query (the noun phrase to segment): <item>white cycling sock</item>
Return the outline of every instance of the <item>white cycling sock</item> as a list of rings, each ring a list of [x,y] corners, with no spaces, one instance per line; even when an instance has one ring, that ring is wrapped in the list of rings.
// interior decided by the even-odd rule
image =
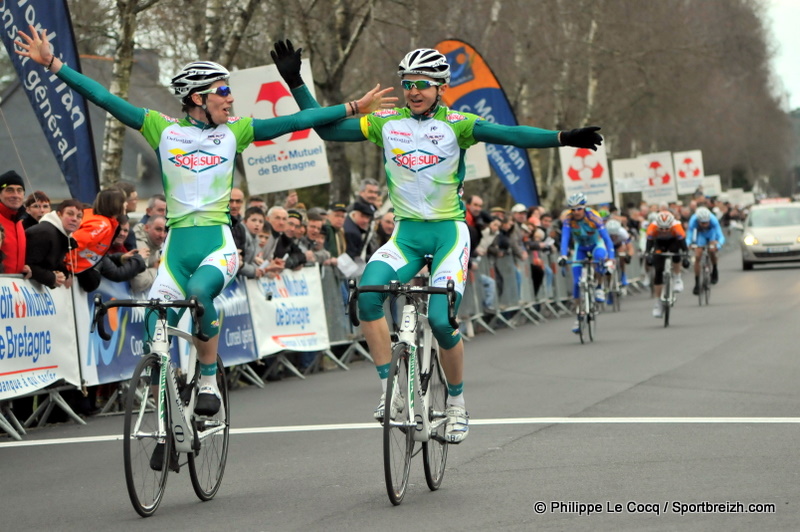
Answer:
[[[465,407],[465,403],[464,394],[462,393],[456,396],[448,396],[447,402],[447,406],[460,406]]]

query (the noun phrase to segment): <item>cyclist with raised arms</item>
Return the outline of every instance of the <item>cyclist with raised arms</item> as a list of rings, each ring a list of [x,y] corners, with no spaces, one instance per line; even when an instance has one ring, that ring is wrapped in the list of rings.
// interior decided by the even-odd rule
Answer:
[[[401,60],[397,69],[407,106],[375,112],[358,120],[341,120],[331,125],[315,128],[323,139],[342,141],[370,141],[383,148],[389,198],[394,208],[396,224],[392,238],[371,257],[361,280],[362,285],[388,284],[392,280],[407,282],[421,270],[426,253],[433,255],[431,279],[434,286],[445,287],[449,278],[455,281],[458,306],[465,287],[470,251],[469,233],[465,221],[465,207],[462,199],[465,150],[479,141],[528,148],[541,148],[567,145],[594,149],[603,140],[594,127],[559,132],[524,126],[505,126],[489,122],[474,114],[457,112],[440,104],[450,79],[450,67],[444,55],[433,49],[418,49],[410,52]],[[448,384],[446,439],[451,443],[460,443],[468,434],[468,420],[463,391],[463,343],[459,331],[448,323],[446,295],[434,295],[430,297],[429,316],[431,327],[440,347],[442,364]],[[366,293],[359,296],[359,318],[384,391],[374,415],[379,421],[384,418],[386,385],[391,359],[390,332],[383,313],[383,294]],[[272,58],[301,108],[318,106],[300,77],[300,49],[294,50],[290,41],[276,43]]]
[[[654,294],[656,299],[652,313],[654,318],[660,318],[664,315],[660,299],[663,288],[663,275],[666,259],[660,253],[667,252],[676,253],[688,251],[685,232],[681,223],[670,211],[664,210],[657,214],[655,220],[649,226],[647,230],[647,237],[645,250],[648,264],[653,265],[655,269],[654,280]],[[672,268],[675,275],[674,292],[679,294],[684,288],[681,276],[681,261],[684,267],[689,267],[688,257],[681,260],[680,256],[672,256]]]
[[[694,266],[695,284],[693,291],[694,296],[699,294],[699,278],[703,248],[707,247],[708,252],[712,265],[710,280],[715,285],[718,281],[718,270],[717,266],[718,250],[725,244],[725,238],[718,220],[707,207],[701,205],[691,217],[688,223],[687,240],[687,245],[694,250],[695,258]]]
[[[16,41],[17,53],[43,66],[69,86],[128,126],[139,131],[158,155],[167,204],[169,234],[164,245],[163,256],[155,281],[148,297],[174,300],[196,296],[205,309],[200,328],[209,341],[195,340],[200,366],[200,386],[195,411],[201,415],[215,415],[222,403],[216,382],[216,360],[219,341],[219,321],[213,300],[234,277],[239,269],[238,253],[230,230],[229,200],[233,183],[235,156],[255,141],[266,140],[342,118],[360,111],[369,112],[390,104],[378,86],[358,101],[266,120],[230,116],[233,100],[227,81],[231,73],[222,66],[211,61],[195,61],[184,66],[171,81],[171,91],[181,103],[185,117],[180,119],[170,117],[156,111],[137,107],[110,93],[99,83],[71,69],[55,56],[48,41],[47,30],[38,33],[32,25],[29,34],[18,32],[24,42]],[[148,333],[153,330],[156,317],[151,315],[147,325]],[[175,312],[170,312],[170,324],[176,325],[179,317]]]
[[[605,302],[605,293],[602,287],[602,279],[607,269],[614,268],[614,245],[603,222],[601,215],[596,211],[586,206],[588,198],[582,193],[578,192],[571,195],[567,200],[568,210],[562,214],[562,232],[560,249],[559,266],[563,267],[567,264],[570,241],[574,243],[572,261],[580,261],[585,259],[589,253],[597,264],[595,280],[596,284],[595,298],[596,302]],[[574,307],[577,313],[580,309],[579,300],[580,293],[579,285],[583,267],[581,264],[573,264],[572,268],[573,276],[573,289]],[[577,334],[580,330],[579,322],[576,318],[571,331]]]

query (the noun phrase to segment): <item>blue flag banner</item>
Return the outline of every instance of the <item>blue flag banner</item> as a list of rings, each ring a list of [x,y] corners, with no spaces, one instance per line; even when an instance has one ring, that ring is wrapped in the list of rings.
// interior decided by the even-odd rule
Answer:
[[[0,0],[0,25],[3,42],[53,153],[65,178],[72,196],[84,202],[92,203],[99,189],[99,184],[94,147],[86,101],[81,95],[73,91],[58,78],[30,59],[16,54],[14,40],[18,38],[17,30],[29,32],[29,26],[34,26],[38,32],[47,29],[49,41],[60,59],[74,69],[80,71],[79,59],[66,0]]]
[[[505,94],[494,74],[480,55],[468,44],[459,40],[445,40],[436,45],[436,49],[446,56],[451,67],[451,75],[450,88],[444,93],[443,100],[448,107],[458,111],[476,114],[491,122],[506,125],[518,125],[516,118]],[[533,172],[526,150],[512,146],[486,144],[486,150],[489,162],[516,202],[529,206],[538,205],[539,199]]]

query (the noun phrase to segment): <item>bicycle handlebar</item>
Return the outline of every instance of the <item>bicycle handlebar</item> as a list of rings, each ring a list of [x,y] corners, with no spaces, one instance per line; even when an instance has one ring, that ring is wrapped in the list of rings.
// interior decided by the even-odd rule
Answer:
[[[448,295],[448,319],[450,324],[454,329],[458,329],[458,322],[455,315],[455,305],[456,295],[454,282],[452,279],[447,281],[447,287],[421,286],[414,286],[406,284],[401,284],[397,281],[392,281],[387,285],[372,285],[358,286],[354,280],[350,280],[348,284],[349,289],[348,308],[348,312],[352,326],[359,326],[360,322],[357,316],[357,302],[359,293],[369,292],[376,293],[385,293],[393,295],[410,294],[425,294],[429,295],[438,294]]]
[[[194,330],[193,335],[202,341],[208,341],[209,337],[200,331],[199,320],[204,314],[204,308],[194,295],[189,300],[175,300],[169,301],[157,299],[141,300],[130,299],[120,300],[114,300],[104,303],[100,295],[96,294],[94,298],[95,312],[92,321],[91,332],[97,330],[98,334],[103,340],[107,341],[111,339],[111,335],[105,330],[104,322],[104,318],[109,309],[120,307],[130,308],[135,307],[149,308],[153,310],[161,311],[170,308],[188,308],[192,312],[194,319]]]

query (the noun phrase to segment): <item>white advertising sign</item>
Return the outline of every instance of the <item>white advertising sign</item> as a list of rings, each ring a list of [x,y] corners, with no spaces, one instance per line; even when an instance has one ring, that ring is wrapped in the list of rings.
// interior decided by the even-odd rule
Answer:
[[[673,160],[678,194],[693,194],[699,187],[703,185],[704,170],[701,150],[691,150],[693,151],[677,152],[673,153]]]
[[[271,140],[254,142],[242,152],[249,193],[269,193],[331,182],[324,143],[312,129],[286,134]],[[283,116],[297,112],[299,108],[274,64],[232,72],[230,82],[235,98],[234,110],[237,115],[265,119]],[[309,61],[303,61],[301,72],[313,96],[315,90]]]
[[[486,151],[486,145],[482,141],[470,147],[466,152],[465,161],[465,181],[483,178],[490,177],[490,168]]]
[[[722,191],[720,176],[718,175],[711,175],[703,177],[703,192],[706,196],[710,196],[715,197],[720,195]]]
[[[330,345],[324,306],[320,304],[323,299],[321,278],[318,267],[306,267],[297,271],[285,270],[273,279],[263,277],[257,280],[247,280],[251,317],[256,335],[257,354],[261,357],[287,350],[308,352],[328,349]]]
[[[613,202],[610,175],[605,148],[602,144],[596,151],[584,148],[560,147],[559,151],[565,195],[569,197],[573,193],[581,192],[585,194],[589,204],[594,205]]]
[[[62,379],[71,384],[80,386],[80,376],[71,291],[60,287],[53,290],[20,278],[0,276],[0,401],[31,393],[44,388]]]
[[[615,194],[636,192],[640,192],[644,189],[647,179],[647,168],[645,162],[639,158],[632,158],[628,159],[616,159],[611,161],[614,187]]]
[[[642,194],[642,199],[651,204],[658,204],[678,201],[671,152],[666,151],[648,154],[639,157],[644,160],[647,172],[647,179]]]

